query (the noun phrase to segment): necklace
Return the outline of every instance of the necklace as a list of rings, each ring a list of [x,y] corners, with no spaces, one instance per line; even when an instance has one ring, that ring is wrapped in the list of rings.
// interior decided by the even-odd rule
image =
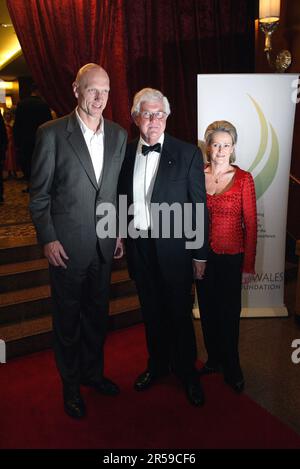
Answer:
[[[229,170],[214,177],[214,181],[217,185],[219,182],[220,178],[221,178],[226,175],[232,172],[231,168],[230,170]]]

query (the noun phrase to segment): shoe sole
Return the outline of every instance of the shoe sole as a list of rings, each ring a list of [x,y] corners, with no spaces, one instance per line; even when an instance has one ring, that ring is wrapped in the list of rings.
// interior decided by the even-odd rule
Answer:
[[[85,417],[86,413],[85,412],[81,415],[76,415],[71,412],[65,407],[64,406],[64,410],[66,414],[70,417],[74,419],[79,420]]]

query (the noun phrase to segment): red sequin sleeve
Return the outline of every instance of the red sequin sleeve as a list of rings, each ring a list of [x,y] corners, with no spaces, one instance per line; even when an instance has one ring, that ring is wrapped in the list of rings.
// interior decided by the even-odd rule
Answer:
[[[257,232],[257,222],[256,201],[255,188],[253,179],[251,173],[247,173],[243,183],[242,194],[242,209],[244,232],[244,257],[243,272],[248,273],[255,273],[255,258],[256,254]]]

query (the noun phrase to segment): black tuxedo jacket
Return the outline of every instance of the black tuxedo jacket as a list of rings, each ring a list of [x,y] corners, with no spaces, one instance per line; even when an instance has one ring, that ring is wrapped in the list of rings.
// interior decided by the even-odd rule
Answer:
[[[186,237],[182,226],[181,238],[174,235],[174,220],[170,217],[170,237],[164,238],[160,235],[155,241],[159,265],[165,277],[173,281],[181,282],[183,278],[190,279],[192,275],[192,259],[206,260],[207,254],[207,227],[208,221],[206,205],[206,196],[202,154],[196,146],[177,139],[165,133],[165,136],[151,199],[151,203],[161,204],[166,203],[170,205],[174,203],[180,204],[182,211],[185,203],[192,203],[193,228],[195,228],[195,203],[204,203],[204,216],[200,226],[204,229],[204,242],[202,246],[196,249],[186,249]],[[133,202],[133,176],[138,140],[128,144],[119,180],[119,194],[126,195],[128,208]],[[139,274],[136,260],[137,246],[133,238],[127,237],[125,241],[129,273],[133,279]],[[132,222],[132,217],[128,216],[128,223]]]
[[[47,103],[39,96],[32,95],[21,100],[18,104],[16,110],[15,123],[14,121],[13,130],[14,140],[17,147],[23,152],[24,147],[29,148],[33,151],[36,132],[39,126],[48,121],[52,120],[51,110]]]

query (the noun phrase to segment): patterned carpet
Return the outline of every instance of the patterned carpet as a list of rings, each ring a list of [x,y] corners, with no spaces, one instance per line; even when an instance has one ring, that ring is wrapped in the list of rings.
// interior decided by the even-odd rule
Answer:
[[[4,181],[4,203],[0,205],[0,245],[4,243],[6,247],[8,241],[14,241],[20,238],[25,239],[35,237],[35,231],[32,224],[28,208],[29,198],[28,193],[24,193],[21,191],[27,187],[26,181],[20,178],[16,179],[8,179]]]

